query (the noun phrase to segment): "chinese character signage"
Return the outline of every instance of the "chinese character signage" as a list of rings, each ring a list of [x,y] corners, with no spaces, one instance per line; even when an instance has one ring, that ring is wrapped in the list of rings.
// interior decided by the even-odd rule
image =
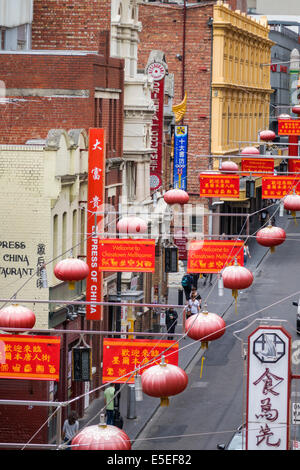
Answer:
[[[291,173],[299,173],[299,175],[296,175],[300,177],[300,159],[289,159],[288,162],[288,172]]]
[[[153,191],[159,188],[162,184],[162,165],[163,143],[163,127],[164,105],[164,79],[166,70],[163,64],[158,62],[154,62],[149,65],[147,69],[147,74],[153,78],[153,90],[151,93],[151,97],[153,101],[155,110],[152,120],[151,135],[151,146],[152,152],[150,162],[150,189]]]
[[[59,381],[60,351],[60,337],[47,336],[15,335],[0,335],[0,344],[5,345],[0,350],[0,379],[21,379]]]
[[[173,187],[187,191],[187,156],[188,134],[188,126],[175,126],[174,141],[174,155],[173,178]]]
[[[241,163],[242,175],[243,176],[249,176],[249,172],[253,173],[253,176],[258,177],[263,176],[267,173],[274,173],[274,159],[267,158],[263,159],[257,158],[243,158]]]
[[[111,271],[115,272],[119,271],[128,272],[155,272],[155,240],[144,240],[112,239],[104,239],[99,241],[99,262],[98,269],[102,271]]]
[[[109,382],[128,383],[134,383],[134,375],[128,380],[130,376],[136,368],[143,366],[138,373],[141,373],[149,367],[155,365],[160,364],[161,360],[161,355],[167,348],[171,348],[164,354],[165,362],[178,366],[178,343],[170,340],[162,340],[152,339],[154,340],[134,339],[104,338],[103,343],[103,375],[102,379],[103,383]]]
[[[236,257],[238,264],[243,266],[244,263],[243,258],[243,241],[233,241],[221,240],[211,241],[204,240],[200,241],[191,241],[189,245],[188,255],[187,272],[190,273],[219,273],[225,267],[233,264],[235,256]]]
[[[260,326],[248,337],[248,379],[246,437],[246,450],[287,450],[289,434],[289,403],[290,385],[291,337],[282,327]]]
[[[200,176],[200,197],[211,197],[234,198],[239,198],[239,175],[231,175],[233,176],[206,174],[202,173]]]
[[[300,135],[300,119],[278,119],[278,135]]]
[[[294,188],[296,194],[300,194],[300,178],[296,177],[274,176],[262,177],[262,199],[280,199],[284,197],[288,194],[293,193]]]
[[[102,273],[98,270],[99,252],[99,238],[94,234],[97,225],[99,231],[103,231],[100,224],[105,214],[94,215],[95,211],[104,212],[105,171],[105,133],[104,129],[93,128],[89,130],[89,143],[88,166],[88,197],[87,232],[88,236],[87,243],[87,263],[90,268],[90,272],[86,282],[86,302],[102,302]],[[102,313],[101,305],[90,304],[86,304],[86,320],[100,320]]]

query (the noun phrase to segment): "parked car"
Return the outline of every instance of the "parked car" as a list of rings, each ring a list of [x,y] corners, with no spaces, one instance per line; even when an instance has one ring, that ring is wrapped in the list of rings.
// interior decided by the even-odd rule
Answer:
[[[294,301],[292,302],[293,306],[296,306],[297,308],[296,320],[296,324],[297,334],[300,334],[300,298],[298,302]]]
[[[217,447],[220,450],[245,450],[246,438],[246,431],[245,424],[242,424],[236,431],[233,435],[230,440],[227,444],[218,444]]]

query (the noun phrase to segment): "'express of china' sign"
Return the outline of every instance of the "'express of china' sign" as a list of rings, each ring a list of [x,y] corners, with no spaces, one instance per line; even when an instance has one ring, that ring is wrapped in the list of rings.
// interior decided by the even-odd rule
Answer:
[[[102,229],[102,224],[104,208],[105,174],[105,130],[100,128],[90,128],[89,133],[88,176],[88,206],[87,229],[87,234],[94,234],[88,237],[87,242],[87,263],[91,269],[86,281],[86,299],[89,303],[93,301],[98,302],[102,302],[102,281],[103,273],[98,271],[99,249],[99,238],[95,233],[96,225],[101,233]],[[102,309],[100,305],[90,304],[86,304],[86,320],[100,320],[102,315]],[[96,217],[93,213],[99,212]]]
[[[243,241],[226,241],[221,240],[211,241],[203,240],[201,241],[191,241],[188,252],[188,256],[187,273],[218,273],[226,266],[233,264],[235,256],[239,265],[243,265]]]
[[[218,197],[239,198],[239,176],[237,175],[228,176],[224,175],[200,174],[200,197]]]
[[[262,178],[262,199],[280,199],[293,192],[294,188],[296,194],[300,194],[300,181],[299,177],[271,176],[267,176]]]
[[[175,341],[167,340],[159,341],[156,339],[151,340],[135,339],[103,338],[103,375],[102,379],[104,383],[108,382],[121,383],[134,383],[134,375],[128,380],[130,376],[137,368],[142,367],[139,371],[140,374],[147,368],[154,365],[160,364],[161,360],[161,355],[167,348],[171,348],[164,354],[166,364],[167,363],[178,365],[178,345]]]
[[[44,336],[16,335],[6,335],[0,335],[0,364],[0,378],[11,379],[49,380],[54,381],[59,381],[60,351],[60,337]]]
[[[155,272],[155,240],[139,240],[117,239],[102,239],[99,243],[99,262],[98,266],[99,270],[117,272],[115,271],[138,272]]]

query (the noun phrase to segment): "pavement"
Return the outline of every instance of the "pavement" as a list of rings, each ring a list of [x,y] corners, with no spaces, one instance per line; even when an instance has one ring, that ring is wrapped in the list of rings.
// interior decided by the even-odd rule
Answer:
[[[160,407],[160,400],[143,394],[143,401],[135,403],[132,399],[133,394],[129,385],[121,385],[120,402],[120,412],[123,419],[123,429],[126,433],[132,442],[132,448],[134,451],[134,443]],[[212,286],[209,285],[203,286],[203,280],[199,278],[198,289],[202,297],[202,307],[206,301],[209,312],[217,313],[223,317],[230,308],[234,308],[234,301],[230,289],[224,289],[224,296],[218,296],[218,292],[216,275],[214,275],[212,281]],[[173,338],[179,341],[179,360],[178,365],[185,370],[192,364],[193,360],[201,355],[201,343],[194,341],[187,337],[181,339],[183,331],[182,322],[182,309],[178,310],[179,318],[175,333],[178,335]],[[248,259],[246,266],[255,275],[265,257],[269,255],[269,249],[261,246],[257,243],[255,238],[249,238],[248,242],[251,258]],[[99,423],[100,419],[99,415],[101,410],[104,406],[104,400],[102,394],[99,399],[95,399],[87,409],[83,417],[79,420],[80,424],[80,429],[87,426]],[[178,288],[172,287],[169,291],[169,297],[168,302],[177,306],[178,300]],[[288,216],[280,217],[276,215],[276,225],[286,229],[288,222]],[[162,332],[165,332],[165,327],[162,327]]]

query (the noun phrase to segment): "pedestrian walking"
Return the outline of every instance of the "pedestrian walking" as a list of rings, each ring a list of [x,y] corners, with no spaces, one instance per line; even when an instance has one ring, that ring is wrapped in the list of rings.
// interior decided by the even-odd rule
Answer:
[[[197,289],[198,287],[199,273],[193,273],[192,275],[191,273],[192,279],[192,287],[196,288]]]
[[[213,273],[208,273],[210,274],[206,274],[204,275],[205,277],[204,281],[203,286],[206,286],[207,281],[209,280],[209,285],[212,285],[212,279]]]
[[[124,421],[122,416],[117,408],[115,408],[114,413],[114,425],[119,428],[122,429],[123,427],[123,421]]]
[[[192,315],[199,313],[200,313],[201,299],[201,298],[200,294],[197,294],[197,291],[193,290],[192,294],[191,292],[191,297],[188,301],[187,305],[185,309],[186,316],[187,318]],[[197,299],[197,295],[200,296],[200,299]]]
[[[106,408],[106,416],[107,424],[109,425],[113,425],[114,423],[114,402],[115,388],[113,384],[108,384],[104,392],[104,396]]]
[[[63,425],[62,436],[64,443],[68,446],[67,450],[71,449],[72,440],[73,438],[77,433],[79,429],[79,423],[76,411],[71,411],[67,419],[65,420]]]
[[[170,307],[170,308],[166,310],[166,324],[167,332],[173,334],[171,333],[175,333],[175,329],[177,324],[178,314],[176,310],[172,307]],[[172,340],[173,338],[173,336],[168,336],[167,340]]]
[[[251,258],[250,252],[249,248],[247,244],[244,244],[244,265],[248,264],[247,263],[248,257]]]
[[[191,291],[193,284],[193,280],[194,282],[193,276],[189,274],[185,274],[182,279],[181,282],[183,288],[185,293],[186,300],[188,300],[190,297]]]

